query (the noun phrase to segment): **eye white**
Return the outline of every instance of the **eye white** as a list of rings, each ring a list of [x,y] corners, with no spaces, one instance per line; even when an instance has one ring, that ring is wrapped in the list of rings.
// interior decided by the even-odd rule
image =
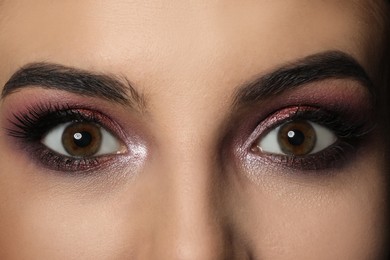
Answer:
[[[337,138],[335,134],[327,128],[315,123],[308,121],[308,122],[313,128],[315,132],[316,136],[316,142],[314,147],[310,154],[313,154],[325,149],[337,141]],[[282,126],[278,126],[267,134],[259,141],[258,146],[262,152],[276,154],[280,154],[285,155],[280,146],[278,140],[278,132]]]
[[[65,129],[73,123],[69,122],[65,123],[59,125],[55,127],[47,133],[41,142],[45,145],[50,149],[60,154],[65,155],[70,157],[74,157],[67,152],[64,147],[62,141],[62,136]],[[94,156],[97,156],[107,154],[115,154],[120,152],[121,146],[119,140],[106,130],[104,128],[100,127],[101,134],[102,138],[101,145],[98,151]]]

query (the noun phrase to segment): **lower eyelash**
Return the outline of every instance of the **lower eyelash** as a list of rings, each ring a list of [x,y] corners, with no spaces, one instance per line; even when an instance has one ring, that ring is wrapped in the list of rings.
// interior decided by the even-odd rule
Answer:
[[[88,171],[93,169],[98,166],[104,165],[104,164],[109,162],[112,156],[103,156],[91,158],[73,158],[60,155],[48,149],[41,146],[42,147],[37,147],[33,149],[35,153],[34,155],[42,166],[48,167],[54,170],[58,171],[62,171],[66,170],[66,172],[81,172],[88,173]]]
[[[302,171],[319,171],[325,169],[333,169],[342,167],[346,163],[348,158],[356,151],[355,147],[354,147],[347,143],[340,141],[333,145],[318,153],[305,156],[287,156],[281,155],[267,154],[261,155],[271,161],[278,164],[288,168],[297,170]]]

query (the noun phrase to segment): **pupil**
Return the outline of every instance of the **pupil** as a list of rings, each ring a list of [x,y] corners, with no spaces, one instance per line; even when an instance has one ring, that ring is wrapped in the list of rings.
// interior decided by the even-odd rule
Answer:
[[[82,132],[78,132],[73,135],[73,141],[77,146],[82,147],[86,147],[90,145],[92,141],[92,136],[89,132],[83,131]]]
[[[288,141],[291,145],[298,146],[303,144],[305,140],[305,136],[301,131],[297,130],[292,130],[287,133],[288,137]]]

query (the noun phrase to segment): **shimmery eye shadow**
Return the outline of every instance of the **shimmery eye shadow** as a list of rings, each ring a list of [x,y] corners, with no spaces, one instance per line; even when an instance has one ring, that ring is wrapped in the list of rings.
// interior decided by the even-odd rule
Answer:
[[[239,159],[235,161],[244,167],[245,171],[255,171],[266,166],[281,169],[286,172],[311,172],[317,174],[338,167],[343,167],[348,160],[353,158],[352,154],[360,147],[364,140],[368,139],[375,126],[374,103],[370,93],[356,82],[345,80],[334,80],[330,81],[317,82],[294,90],[290,92],[245,109],[239,119],[239,126],[235,131],[239,133],[234,143],[234,156]],[[294,120],[308,120],[325,127],[332,131],[339,139],[332,145],[323,151],[313,154],[302,156],[293,156],[274,154],[266,154],[254,148],[261,137],[282,124]]]
[[[316,153],[301,156],[281,155],[263,153],[259,150],[255,151],[252,149],[254,153],[274,161],[278,161],[281,165],[284,161],[286,167],[295,168],[301,170],[320,170],[329,167],[333,167],[342,165],[344,157],[342,155],[354,150],[361,139],[368,135],[373,128],[372,126],[363,122],[352,122],[338,114],[334,112],[324,111],[323,109],[311,107],[304,107],[299,106],[284,109],[269,117],[269,121],[267,118],[259,130],[261,133],[257,140],[260,139],[271,130],[283,123],[301,120],[309,121],[323,126],[327,128],[335,134],[338,138],[336,142],[322,151]],[[253,144],[257,145],[258,141]],[[321,139],[321,136],[316,137]]]
[[[126,168],[130,167],[132,172],[136,171],[144,162],[148,153],[146,142],[142,132],[138,130],[136,121],[131,125],[130,115],[121,120],[120,113],[115,113],[120,107],[107,106],[103,101],[77,96],[67,93],[63,95],[53,95],[50,90],[41,90],[42,94],[34,88],[34,94],[26,101],[24,93],[15,93],[11,96],[3,103],[4,109],[2,109],[2,124],[9,140],[10,146],[16,149],[15,151],[20,152],[25,158],[34,162],[36,166],[57,172],[68,173],[83,175],[87,173],[91,174],[113,166]],[[42,143],[42,138],[52,129],[58,125],[68,122],[90,122],[98,125],[108,131],[118,139],[126,149],[126,153],[116,154],[106,154],[93,157],[79,158],[75,158],[63,155],[51,150]]]

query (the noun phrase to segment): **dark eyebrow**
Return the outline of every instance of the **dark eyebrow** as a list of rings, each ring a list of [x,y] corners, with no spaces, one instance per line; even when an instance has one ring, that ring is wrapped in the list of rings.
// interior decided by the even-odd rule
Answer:
[[[82,95],[104,99],[109,101],[132,106],[143,107],[145,104],[144,98],[136,91],[125,77],[119,77],[111,75],[95,73],[83,70],[50,63],[29,63],[15,72],[5,85],[1,94],[1,99],[23,88],[30,87],[40,87],[50,89],[56,89]]]
[[[337,51],[328,51],[309,56],[281,67],[241,86],[234,96],[234,105],[239,106],[255,103],[286,91],[308,83],[329,79],[352,79],[358,81],[370,91],[374,98],[373,84],[369,77],[361,65],[351,56],[343,52]]]

